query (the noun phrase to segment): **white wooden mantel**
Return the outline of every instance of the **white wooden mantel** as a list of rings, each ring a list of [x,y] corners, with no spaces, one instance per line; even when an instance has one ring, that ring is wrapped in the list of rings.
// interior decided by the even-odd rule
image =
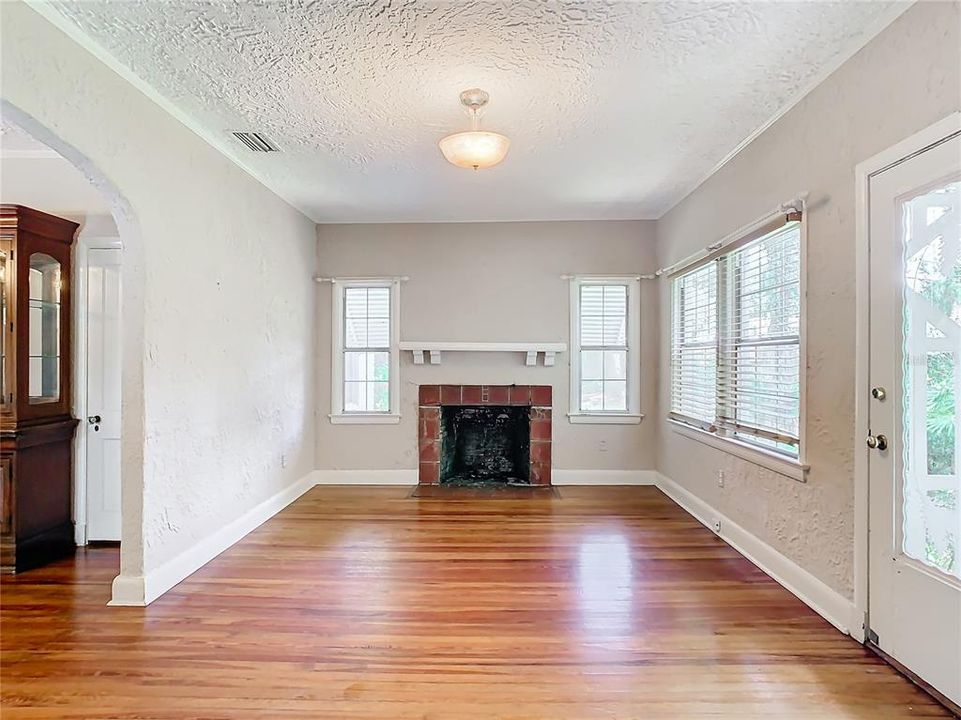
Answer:
[[[401,350],[411,351],[413,355],[413,361],[415,365],[423,365],[425,361],[425,354],[429,356],[431,365],[441,364],[442,352],[517,352],[526,354],[526,366],[535,366],[537,362],[537,354],[542,353],[544,357],[543,365],[548,367],[554,366],[557,353],[566,351],[568,346],[564,343],[513,343],[493,342],[489,343],[481,342],[400,342],[399,346]]]

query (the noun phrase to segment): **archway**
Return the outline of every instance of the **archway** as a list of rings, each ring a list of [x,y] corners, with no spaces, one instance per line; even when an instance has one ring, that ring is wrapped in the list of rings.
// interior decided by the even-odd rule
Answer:
[[[144,352],[143,313],[143,284],[144,280],[141,235],[138,222],[131,205],[117,187],[79,150],[64,141],[37,120],[4,99],[0,105],[0,116],[51,149],[79,170],[105,201],[122,243],[121,283],[123,287],[121,311],[121,394],[122,402],[121,439],[121,544],[119,573],[113,583],[111,604],[144,605],[143,562],[143,450],[144,428],[143,367]],[[83,391],[84,379],[75,377],[73,407],[83,410],[83,403],[78,401],[78,395]],[[84,344],[74,342],[75,368],[78,352],[83,352]]]

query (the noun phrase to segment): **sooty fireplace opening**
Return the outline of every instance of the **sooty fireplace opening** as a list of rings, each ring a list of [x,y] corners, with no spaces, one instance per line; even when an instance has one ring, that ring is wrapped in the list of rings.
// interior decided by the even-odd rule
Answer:
[[[526,406],[443,406],[441,414],[440,482],[448,484],[465,484],[495,482],[530,484],[530,408]]]

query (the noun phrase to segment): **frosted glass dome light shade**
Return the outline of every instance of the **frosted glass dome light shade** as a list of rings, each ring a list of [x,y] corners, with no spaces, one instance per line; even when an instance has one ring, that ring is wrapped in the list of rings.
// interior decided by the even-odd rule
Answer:
[[[460,93],[460,101],[467,109],[471,126],[471,130],[448,135],[439,141],[440,150],[448,161],[458,167],[478,169],[491,167],[501,162],[506,155],[510,146],[510,140],[503,134],[479,130],[479,120],[480,112],[489,103],[489,93],[479,88],[471,88]]]
[[[459,167],[478,169],[488,168],[498,164],[505,158],[510,146],[510,139],[501,134],[486,131],[472,130],[449,135],[440,140],[439,147],[445,158],[451,163]]]

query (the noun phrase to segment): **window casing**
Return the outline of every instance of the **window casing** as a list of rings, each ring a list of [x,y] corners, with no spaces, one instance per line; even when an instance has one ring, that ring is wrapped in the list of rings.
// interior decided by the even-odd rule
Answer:
[[[333,336],[331,409],[330,420],[335,423],[399,422],[399,356],[397,326],[398,286],[396,281],[386,279],[365,281],[333,281],[332,322]]]
[[[584,277],[571,280],[571,409],[569,415],[571,422],[635,423],[641,420],[639,383],[640,317],[639,280],[635,277],[616,278],[604,277]]]
[[[725,249],[723,254],[672,279],[671,418],[721,437],[739,441],[800,461],[801,452],[802,368],[802,231],[800,218],[787,222],[761,236]]]

